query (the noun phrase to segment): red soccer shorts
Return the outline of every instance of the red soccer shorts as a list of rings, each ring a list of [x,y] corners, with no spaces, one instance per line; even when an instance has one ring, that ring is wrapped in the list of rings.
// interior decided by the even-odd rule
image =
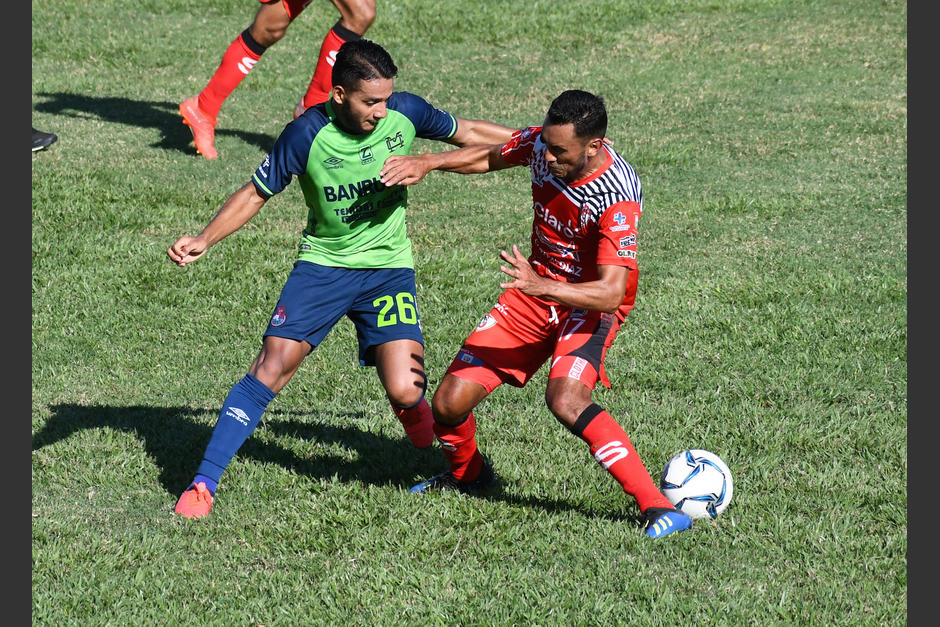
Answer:
[[[515,288],[503,292],[495,305],[466,339],[447,372],[481,384],[490,393],[503,383],[522,388],[548,359],[552,357],[549,378],[566,377],[577,379],[593,390],[599,379],[605,387],[611,387],[604,368],[604,358],[620,327],[620,321],[616,315],[594,311],[576,310],[526,295]]]
[[[311,2],[313,0],[280,0],[283,4],[291,20],[295,19]],[[259,0],[263,4],[269,4],[279,0]]]

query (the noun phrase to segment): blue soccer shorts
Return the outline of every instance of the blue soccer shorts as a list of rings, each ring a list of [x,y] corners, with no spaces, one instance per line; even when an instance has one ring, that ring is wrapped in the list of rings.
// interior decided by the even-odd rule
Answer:
[[[314,348],[320,344],[328,333],[344,314],[352,321],[357,331],[360,366],[375,366],[374,350],[377,345],[393,340],[410,339],[424,344],[417,308],[415,272],[410,268],[353,269],[324,266],[305,261],[296,261],[281,293],[264,335],[307,341]]]

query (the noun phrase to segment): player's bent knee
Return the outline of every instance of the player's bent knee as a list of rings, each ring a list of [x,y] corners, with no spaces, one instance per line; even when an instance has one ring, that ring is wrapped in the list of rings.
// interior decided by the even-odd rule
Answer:
[[[400,408],[408,408],[416,406],[420,403],[425,394],[425,384],[423,380],[418,381],[396,382],[390,382],[386,383],[386,393],[391,404]]]
[[[423,392],[419,392],[410,391],[407,393],[396,393],[388,392],[387,395],[390,403],[394,406],[401,409],[409,409],[418,405],[421,401],[423,397]]]
[[[546,393],[545,401],[548,408],[558,421],[564,425],[569,426],[573,425],[580,413],[581,400],[572,398],[563,394],[552,394]]]
[[[463,422],[470,411],[454,398],[446,394],[437,393],[433,398],[431,403],[432,413],[435,421],[440,424],[450,426],[454,426]]]
[[[360,34],[364,34],[368,28],[372,25],[377,16],[376,6],[374,0],[336,0],[334,3],[340,11],[343,23],[348,28]]]

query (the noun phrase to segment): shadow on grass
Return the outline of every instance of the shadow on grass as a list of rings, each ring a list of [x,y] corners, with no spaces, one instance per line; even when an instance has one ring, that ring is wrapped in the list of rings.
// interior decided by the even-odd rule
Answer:
[[[179,151],[191,155],[197,155],[189,128],[184,125],[178,111],[179,103],[139,101],[120,97],[100,97],[88,95],[65,93],[40,93],[36,95],[50,99],[35,106],[36,111],[77,118],[91,118],[142,128],[154,128],[161,132],[161,140],[150,147]],[[231,136],[258,147],[263,151],[270,151],[276,138],[266,134],[225,129],[216,127],[216,136]]]
[[[441,471],[446,464],[438,446],[422,450],[414,449],[403,436],[399,439],[374,434],[355,426],[339,426],[317,422],[316,412],[274,409],[266,412],[257,430],[236,453],[238,458],[276,464],[298,474],[320,479],[335,478],[342,482],[355,481],[380,486],[396,486],[407,489],[420,479]],[[89,406],[74,404],[59,404],[50,407],[51,416],[41,430],[33,436],[32,450],[36,451],[65,439],[82,430],[110,429],[131,434],[143,443],[145,451],[159,468],[161,485],[174,497],[188,484],[200,462],[214,427],[196,421],[196,416],[203,416],[209,411],[187,407],[113,406]],[[588,517],[624,521],[627,517],[616,512],[616,508],[598,509],[551,498],[522,497],[507,493],[497,478],[497,483],[480,497],[520,507],[538,507],[550,513],[576,511]],[[307,459],[275,443],[261,441],[256,435],[262,432],[274,435],[278,439],[295,439],[341,445],[358,453],[354,459],[332,454],[321,454]],[[340,416],[352,422],[365,416],[361,412],[349,412]],[[619,493],[611,485],[611,495]],[[389,420],[395,420],[390,411]]]
[[[416,450],[404,438],[394,439],[367,432],[355,426],[339,426],[316,422],[316,413],[276,410],[267,411],[258,428],[237,452],[237,458],[277,464],[294,472],[316,478],[337,478],[342,481],[359,481],[370,484],[411,486],[415,478],[441,463],[437,449]],[[110,429],[131,434],[142,442],[144,449],[160,470],[160,482],[168,492],[175,495],[185,487],[195,473],[214,427],[196,421],[196,416],[203,416],[209,411],[185,407],[112,406],[88,406],[73,404],[51,405],[52,416],[33,438],[33,451],[55,444],[82,430]],[[327,453],[307,459],[276,443],[261,441],[257,436],[265,431],[279,438],[296,438],[330,444],[340,444],[359,453],[356,459]],[[340,417],[353,421],[363,417],[362,413],[352,412]],[[389,419],[396,419],[389,410]]]

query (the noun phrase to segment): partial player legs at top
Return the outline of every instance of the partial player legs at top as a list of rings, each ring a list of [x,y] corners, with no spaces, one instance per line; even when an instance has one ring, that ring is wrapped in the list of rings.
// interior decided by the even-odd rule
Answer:
[[[328,32],[322,42],[315,70],[307,90],[296,105],[294,112],[295,119],[308,108],[328,99],[332,86],[332,69],[338,49],[344,42],[360,39],[374,22],[376,15],[375,0],[331,0],[341,14],[340,18]]]
[[[258,10],[252,23],[229,44],[218,67],[206,86],[199,94],[181,103],[179,110],[184,122],[192,131],[197,152],[210,160],[218,157],[214,144],[214,133],[219,112],[223,103],[229,95],[257,64],[265,50],[282,38],[292,20],[287,3],[276,0],[262,3]]]
[[[222,104],[259,61],[266,49],[282,39],[290,25],[311,1],[309,0],[261,0],[261,4],[251,24],[229,44],[216,71],[199,94],[184,101],[178,109],[185,125],[190,127],[197,152],[210,160],[218,157],[214,142],[214,134]],[[376,13],[374,0],[332,0],[342,17],[327,33],[321,45],[320,56],[308,90],[295,109],[295,118],[309,105],[325,100],[331,88],[332,64],[339,46],[346,41],[360,38],[374,21]]]

